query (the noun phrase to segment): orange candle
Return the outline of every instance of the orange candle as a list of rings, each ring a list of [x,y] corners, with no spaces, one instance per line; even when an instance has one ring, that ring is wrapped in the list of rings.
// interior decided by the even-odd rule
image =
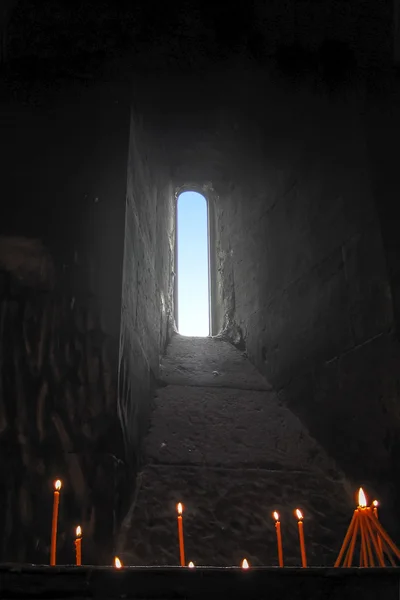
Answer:
[[[376,500],[374,500],[372,504],[373,504],[373,513],[377,520],[379,520],[379,516],[378,511],[379,502]],[[382,554],[382,540],[379,534],[377,536],[378,547],[381,554]]]
[[[365,515],[364,512],[367,508],[367,500],[363,488],[360,487],[358,494],[358,502],[359,522],[361,539],[360,562],[360,567],[367,567],[368,565],[366,534],[364,520]]]
[[[76,529],[75,549],[76,551],[76,564],[77,566],[81,566],[82,562],[81,561],[81,549],[82,535],[82,531],[80,526],[79,525]]]
[[[355,514],[354,522],[352,519],[353,527],[351,524],[348,531],[348,534],[352,533],[351,540],[349,546],[343,565],[345,567],[350,567],[352,564],[355,546],[357,539],[360,523],[359,515],[356,509]],[[343,548],[347,544],[346,540],[347,536],[346,535]],[[335,567],[340,565],[335,563]]]
[[[178,517],[178,535],[179,543],[180,561],[180,565],[185,567],[184,539],[183,532],[183,519],[182,517],[183,507],[181,503],[178,503],[177,507]]]
[[[367,544],[365,531],[364,520],[364,515],[361,511],[359,516],[360,524],[361,541],[360,562],[360,567],[368,567]]]
[[[305,548],[304,536],[303,523],[303,517],[302,512],[298,509],[296,509],[295,514],[298,520],[298,524],[299,536],[301,554],[302,566],[303,568],[307,567],[306,553]]]
[[[280,524],[279,515],[276,511],[272,514],[275,520],[275,525],[277,540],[278,555],[279,567],[283,567],[283,554],[282,541]]]
[[[123,565],[122,564],[121,560],[116,556],[114,560],[114,565],[116,569],[121,569]]]
[[[55,491],[54,489],[53,510],[52,523],[51,540],[50,563],[51,566],[55,566],[56,562],[56,547],[57,535],[58,515],[59,503],[60,491],[62,484],[60,480],[56,480],[54,485]]]

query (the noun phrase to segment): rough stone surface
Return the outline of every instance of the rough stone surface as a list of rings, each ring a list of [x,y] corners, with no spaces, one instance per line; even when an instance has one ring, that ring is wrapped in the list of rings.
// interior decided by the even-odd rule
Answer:
[[[399,453],[398,368],[400,361],[397,327],[396,211],[383,208],[398,191],[393,160],[378,160],[373,140],[384,144],[378,128],[397,124],[398,112],[392,98],[397,98],[398,82],[386,83],[387,99],[377,93],[371,81],[354,80],[334,93],[326,90],[318,81],[305,78],[295,81],[271,69],[260,70],[247,60],[227,68],[217,67],[208,76],[208,88],[213,90],[212,99],[205,100],[205,107],[196,98],[196,76],[185,78],[185,99],[178,95],[184,80],[175,76],[172,90],[157,117],[158,127],[175,141],[169,146],[174,178],[179,185],[192,181],[202,185],[211,206],[211,277],[214,288],[213,333],[235,342],[279,393],[281,400],[293,410],[314,437],[355,481],[372,483],[387,506],[395,504],[400,496],[396,473]],[[151,83],[136,93],[144,114],[151,97]],[[379,182],[385,179],[385,200],[381,200]],[[388,135],[391,156],[395,154],[393,137]],[[181,372],[176,371],[171,381],[183,381]]]
[[[266,468],[285,468],[297,469],[318,468],[329,471],[329,461],[319,445],[305,433],[304,427],[298,419],[279,402],[275,393],[265,393],[247,390],[179,386],[171,385],[158,391],[155,410],[152,415],[152,426],[146,441],[147,458],[154,463],[176,463],[179,456],[182,464],[212,465],[211,466],[223,465],[231,467],[244,466]]]
[[[47,563],[49,559],[53,482],[59,477],[63,483],[59,510],[58,561],[69,564],[73,559],[71,537],[78,522],[85,532],[88,560],[103,562],[111,550],[110,543],[116,523],[111,511],[119,501],[119,491],[126,478],[121,460],[116,457],[123,457],[122,437],[117,415],[115,344],[113,338],[102,328],[97,307],[85,297],[73,302],[58,290],[27,287],[7,271],[0,301],[0,492],[1,499],[0,524],[1,539],[0,554],[2,561]]]
[[[270,2],[241,0],[226,13],[216,5],[186,0],[154,9],[153,2],[84,2],[75,10],[60,1],[5,1],[0,9],[1,66],[1,115],[0,291],[6,334],[1,347],[0,401],[7,426],[0,434],[0,442],[8,449],[1,469],[12,517],[2,515],[3,557],[10,543],[19,560],[47,555],[47,545],[38,543],[34,524],[41,522],[43,494],[31,491],[48,489],[56,469],[65,472],[79,452],[74,445],[86,441],[78,462],[87,482],[75,475],[70,489],[78,487],[86,501],[65,501],[66,525],[59,542],[68,548],[68,527],[78,517],[104,541],[99,546],[109,557],[120,520],[135,500],[135,474],[141,464],[154,382],[205,389],[203,398],[193,391],[193,399],[231,424],[234,420],[209,390],[225,390],[236,411],[240,392],[251,397],[248,406],[258,406],[270,383],[278,393],[279,402],[294,411],[298,423],[271,399],[277,418],[262,410],[282,434],[279,443],[291,457],[295,453],[282,429],[280,414],[289,424],[294,446],[306,458],[312,439],[325,450],[316,454],[334,458],[355,485],[366,484],[382,502],[382,517],[393,531],[400,496],[398,465],[400,455],[399,376],[399,297],[398,175],[399,81],[391,60],[393,49],[393,1]],[[212,357],[193,356],[185,375],[180,358],[167,375],[159,373],[159,358],[172,329],[174,284],[174,192],[190,184],[203,191],[210,204],[212,333],[235,343],[269,382],[264,390],[241,353],[220,365],[221,375],[209,375]],[[251,451],[261,457],[260,427],[251,413],[240,412],[255,434]],[[34,411],[54,403],[54,408],[41,440]],[[48,301],[56,308],[48,337],[39,332]],[[40,369],[33,358],[43,339],[49,339],[51,351],[43,351]],[[163,413],[166,420],[184,426],[183,416]],[[48,405],[39,392],[42,382],[49,382]],[[118,474],[115,494],[109,490],[114,467]],[[112,460],[111,472],[93,466]],[[94,515],[92,521],[80,507],[87,503]],[[106,338],[108,360],[99,351]],[[205,420],[205,435],[216,424]],[[164,386],[161,397],[173,404]],[[270,435],[268,453],[278,439]],[[99,373],[107,371],[107,385]]]
[[[58,561],[72,563],[74,551],[70,538],[79,522],[87,538],[87,555],[91,562],[105,563],[112,552],[114,532],[122,515],[132,476],[126,469],[122,432],[117,410],[118,360],[120,326],[125,202],[130,110],[129,93],[125,84],[98,81],[87,84],[59,82],[36,88],[27,104],[1,82],[1,137],[0,280],[0,560],[49,563],[49,552],[53,481],[59,477],[63,482],[59,518]]]
[[[151,396],[154,390],[154,383],[158,375],[160,357],[166,345],[173,319],[173,287],[175,211],[174,199],[168,174],[163,165],[161,148],[151,144],[142,126],[132,117],[131,123],[126,208],[124,261],[123,269],[121,325],[119,368],[119,413],[123,428],[127,455],[131,468],[135,469],[140,464],[143,435],[147,428]]]
[[[285,561],[288,566],[301,566],[297,526],[293,511],[299,507],[304,513],[308,561],[313,566],[332,566],[337,556],[353,511],[351,494],[347,492],[342,481],[332,480],[329,476],[317,471],[292,469],[284,464],[274,469],[232,467],[192,466],[167,463],[147,466],[140,477],[140,488],[129,531],[120,537],[118,551],[128,564],[149,565],[179,564],[179,552],[177,541],[176,504],[181,501],[185,506],[184,518],[186,559],[200,565],[228,566],[240,564],[244,556],[254,565],[277,565],[276,537],[272,512],[277,510],[281,516]]]
[[[245,353],[238,352],[231,344],[217,338],[212,339],[175,336],[174,343],[169,345],[162,361],[159,379],[162,383],[168,385],[192,385],[257,390],[270,390],[271,386],[267,382],[247,359]]]
[[[340,546],[340,539],[345,533],[353,503],[351,488],[341,472],[293,414],[279,402],[275,392],[260,391],[262,380],[242,353],[226,341],[210,338],[184,338],[174,335],[162,366],[165,381],[180,368],[186,375],[185,382],[165,385],[158,390],[146,444],[147,465],[139,476],[139,492],[120,534],[117,550],[131,564],[173,564],[177,559],[176,530],[176,503],[182,501],[185,507],[185,529],[187,533],[187,559],[200,564],[229,565],[236,564],[246,555],[254,565],[276,564],[276,552],[272,512],[277,509],[282,515],[287,565],[299,564],[297,530],[293,511],[297,506],[305,510],[309,557],[313,565],[332,564]],[[204,366],[211,363],[217,371],[232,373],[238,362],[242,364],[241,373],[250,373],[256,390],[214,386],[211,379],[209,385],[196,386],[197,372],[204,381]],[[182,350],[190,343],[186,361]]]

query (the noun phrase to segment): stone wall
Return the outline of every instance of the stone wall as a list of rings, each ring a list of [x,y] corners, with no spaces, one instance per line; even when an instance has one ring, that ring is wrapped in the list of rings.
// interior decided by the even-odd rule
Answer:
[[[100,5],[89,2],[77,5],[73,11],[63,2],[42,2],[39,8],[32,0],[21,2],[2,0],[5,7],[0,13],[0,27],[5,56],[9,62],[16,62],[23,70],[25,61],[32,65],[38,57],[42,63],[42,69],[64,69],[70,72],[80,73],[97,67],[109,59],[119,59],[124,51],[133,54],[132,61],[146,70],[174,66],[192,69],[200,64],[204,65],[244,48],[256,61],[265,62],[279,49],[284,51],[281,57],[289,67],[309,68],[311,63],[325,69],[320,59],[326,58],[332,71],[342,68],[351,56],[365,67],[391,61],[393,53],[393,0],[381,0],[378,4],[372,0],[356,0],[350,4],[344,0],[326,0],[323,4],[312,0],[288,0],[283,3],[278,0],[241,0],[227,13],[222,4],[207,5],[197,0],[177,0],[173,7],[155,9],[157,3],[102,0]],[[325,41],[334,41],[333,46]]]
[[[136,469],[141,463],[142,441],[147,430],[150,411],[150,402],[158,375],[160,357],[166,345],[173,326],[174,248],[175,240],[175,200],[170,181],[161,137],[156,141],[152,138],[150,129],[145,130],[141,117],[133,110],[131,119],[126,210],[120,352],[119,377],[119,413],[125,434],[125,443],[132,468]]]
[[[386,81],[382,78],[371,84],[365,114],[366,143],[369,169],[370,184],[379,216],[386,255],[387,266],[391,282],[395,319],[398,334],[400,311],[400,248],[398,232],[398,225],[400,216],[398,200],[400,191],[400,186],[397,171],[396,150],[400,129],[400,77]]]
[[[327,57],[332,69],[340,68],[346,58],[344,54],[347,45],[351,49],[357,62],[369,68],[374,64],[390,60],[392,53],[392,30],[393,2],[386,0],[378,4],[368,0],[349,3],[344,0],[327,0],[321,4],[313,0],[289,0],[283,3],[276,0],[266,3],[261,0],[255,0],[254,4],[257,17],[256,31],[263,37],[263,44],[266,54],[278,46],[288,47],[292,44],[297,46],[298,53],[294,52],[290,58],[297,64],[306,57],[302,52],[301,44],[309,50],[314,50],[320,46],[323,54]],[[325,43],[327,39],[339,42],[336,48]],[[313,56],[307,53],[310,59]]]
[[[0,211],[1,330],[0,343],[0,404],[1,408],[0,463],[2,508],[0,523],[0,561],[49,562],[49,552],[53,482],[58,476],[63,482],[60,509],[58,561],[72,563],[74,556],[73,538],[76,525],[81,524],[85,538],[85,561],[108,563],[113,553],[113,533],[122,517],[128,485],[122,432],[117,411],[117,384],[126,182],[130,111],[129,94],[123,84],[54,81],[46,86],[39,82],[25,83],[23,88],[3,88],[1,151],[2,157],[2,201]]]
[[[59,289],[48,289],[49,280],[33,284],[31,270],[28,284],[22,279],[21,269],[1,272],[0,378],[1,450],[0,466],[2,507],[0,523],[1,539],[0,557],[4,561],[48,563],[52,504],[52,484],[59,477],[63,483],[61,494],[58,545],[58,561],[70,564],[74,559],[73,535],[77,524],[81,524],[85,537],[86,559],[105,561],[111,550],[109,546],[116,524],[113,510],[120,471],[117,456],[122,457],[121,436],[116,418],[116,367],[113,340],[101,325],[96,300],[68,297]],[[25,263],[42,250],[39,242],[24,240],[24,250],[29,253]],[[12,257],[16,256],[15,241],[13,237],[10,242]]]
[[[374,160],[379,149],[372,141],[384,119],[388,130],[397,123],[391,113],[380,116],[375,91],[360,72],[332,87],[331,81],[315,73],[304,73],[294,78],[277,67],[261,70],[246,62],[216,65],[201,82],[206,94],[200,94],[196,77],[172,80],[167,94],[161,98],[157,120],[160,131],[168,131],[174,179],[178,186],[191,182],[210,190],[215,210],[214,268],[216,276],[220,333],[248,352],[250,359],[278,390],[282,400],[298,415],[315,437],[355,481],[367,483],[380,491],[382,501],[389,505],[393,497],[399,426],[398,411],[398,346],[394,334],[395,221],[382,203],[377,189],[391,189],[385,196],[387,206],[396,190],[392,154],[387,148],[388,160]],[[377,181],[383,181],[388,188],[379,188]],[[384,147],[386,138],[380,138],[380,147]],[[389,224],[394,235],[388,237]]]
[[[147,3],[136,12],[106,1],[69,14],[65,7],[43,2],[41,10],[32,10],[33,2],[19,3],[5,32],[9,99],[2,102],[2,203],[0,207],[0,234],[8,238],[0,249],[13,260],[0,259],[5,279],[2,302],[14,326],[7,330],[2,357],[10,367],[2,370],[3,441],[8,449],[3,465],[13,517],[3,519],[4,558],[44,561],[49,548],[35,537],[43,494],[25,501],[21,474],[28,472],[36,489],[44,489],[54,477],[50,462],[42,468],[39,461],[43,453],[64,471],[86,435],[86,420],[70,435],[72,420],[83,392],[86,406],[102,371],[109,373],[112,381],[97,394],[107,408],[106,430],[90,416],[88,428],[95,431],[79,460],[80,470],[92,477],[94,461],[118,464],[116,492],[107,489],[115,474],[113,465],[90,484],[80,485],[80,500],[71,501],[64,532],[78,516],[86,529],[95,517],[105,556],[111,553],[110,522],[118,523],[125,513],[136,469],[141,463],[141,441],[147,429],[151,392],[172,319],[174,191],[189,181],[206,190],[213,203],[215,328],[243,349],[312,433],[354,478],[373,481],[388,504],[389,482],[395,478],[398,429],[398,350],[393,313],[398,315],[396,212],[390,204],[397,194],[393,106],[361,82],[359,75],[389,61],[391,2],[331,3],[320,5],[310,0],[292,3],[287,15],[279,3],[251,3],[250,18],[239,10],[223,13],[184,3],[161,13]],[[72,385],[73,406],[66,411],[56,404],[42,442],[36,425],[29,430],[31,453],[39,463],[39,480],[33,466],[23,467],[25,407],[42,406],[41,385],[53,381],[59,371],[64,392]],[[46,315],[60,315],[47,344],[57,346],[56,372],[44,350],[39,379],[11,377],[11,363],[28,372],[32,361],[22,324],[31,317],[40,324]],[[126,82],[134,75],[134,92],[138,108],[131,122],[130,89],[114,80],[124,70]],[[81,500],[90,490],[96,517],[87,516]],[[12,420],[15,399],[26,393],[20,418]],[[156,79],[137,76],[137,71],[158,70]],[[81,380],[82,364],[89,364],[90,378]],[[70,347],[85,348],[64,361]],[[81,310],[91,324],[80,326]],[[131,144],[126,188],[129,130]],[[43,277],[46,292],[36,293]],[[60,343],[58,329],[69,331]],[[39,326],[32,339],[42,339]],[[110,353],[103,357],[103,340]],[[116,397],[118,367],[120,396]],[[110,497],[96,491],[106,487]],[[129,464],[129,483],[124,479]]]
[[[393,303],[380,222],[370,178],[370,159],[367,148],[364,114],[364,91],[356,87],[335,95],[312,92],[306,87],[281,89],[269,86],[264,94],[258,87],[259,111],[252,105],[253,115],[241,120],[241,128],[246,131],[246,141],[242,153],[246,158],[239,176],[233,179],[235,189],[220,196],[220,221],[224,229],[224,249],[232,252],[231,267],[234,282],[235,318],[243,334],[250,358],[278,389],[282,398],[300,417],[310,431],[339,462],[350,477],[379,484],[386,502],[393,477],[395,439],[398,435],[397,388],[398,347],[393,337]]]

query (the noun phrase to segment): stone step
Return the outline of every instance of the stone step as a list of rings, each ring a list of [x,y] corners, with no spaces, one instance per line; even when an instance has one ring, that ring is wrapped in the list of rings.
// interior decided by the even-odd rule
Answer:
[[[271,390],[271,386],[250,362],[243,353],[236,349],[232,344],[217,338],[207,338],[187,337],[175,334],[172,338],[160,368],[160,380],[165,384],[224,387],[231,387],[239,389]]]
[[[282,468],[306,470],[316,469],[335,474],[335,466],[322,449],[308,433],[297,417],[279,402],[275,393],[232,389],[170,385],[158,390],[150,428],[145,445],[146,459],[152,463],[225,466],[229,467],[246,466],[256,466],[273,469]]]
[[[345,482],[334,481],[320,474],[309,472],[270,471],[261,469],[230,469],[189,466],[148,465],[139,477],[139,493],[129,518],[122,528],[117,550],[127,564],[142,565],[178,565],[177,521],[176,504],[181,501],[184,506],[184,523],[186,562],[192,561],[197,565],[225,566],[238,565],[245,556],[253,566],[277,565],[276,537],[272,511],[280,512],[285,566],[301,565],[300,559],[297,522],[293,510],[300,507],[304,514],[304,529],[308,563],[315,566],[333,566],[354,510],[353,491],[347,491]]]

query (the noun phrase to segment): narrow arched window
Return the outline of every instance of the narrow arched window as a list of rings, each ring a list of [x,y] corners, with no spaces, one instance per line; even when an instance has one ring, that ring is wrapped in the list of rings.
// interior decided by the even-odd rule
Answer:
[[[183,335],[190,336],[208,336],[210,332],[210,303],[209,280],[209,239],[208,216],[208,202],[202,194],[192,191],[186,191],[179,194],[177,202],[177,309],[176,313],[178,332]]]

